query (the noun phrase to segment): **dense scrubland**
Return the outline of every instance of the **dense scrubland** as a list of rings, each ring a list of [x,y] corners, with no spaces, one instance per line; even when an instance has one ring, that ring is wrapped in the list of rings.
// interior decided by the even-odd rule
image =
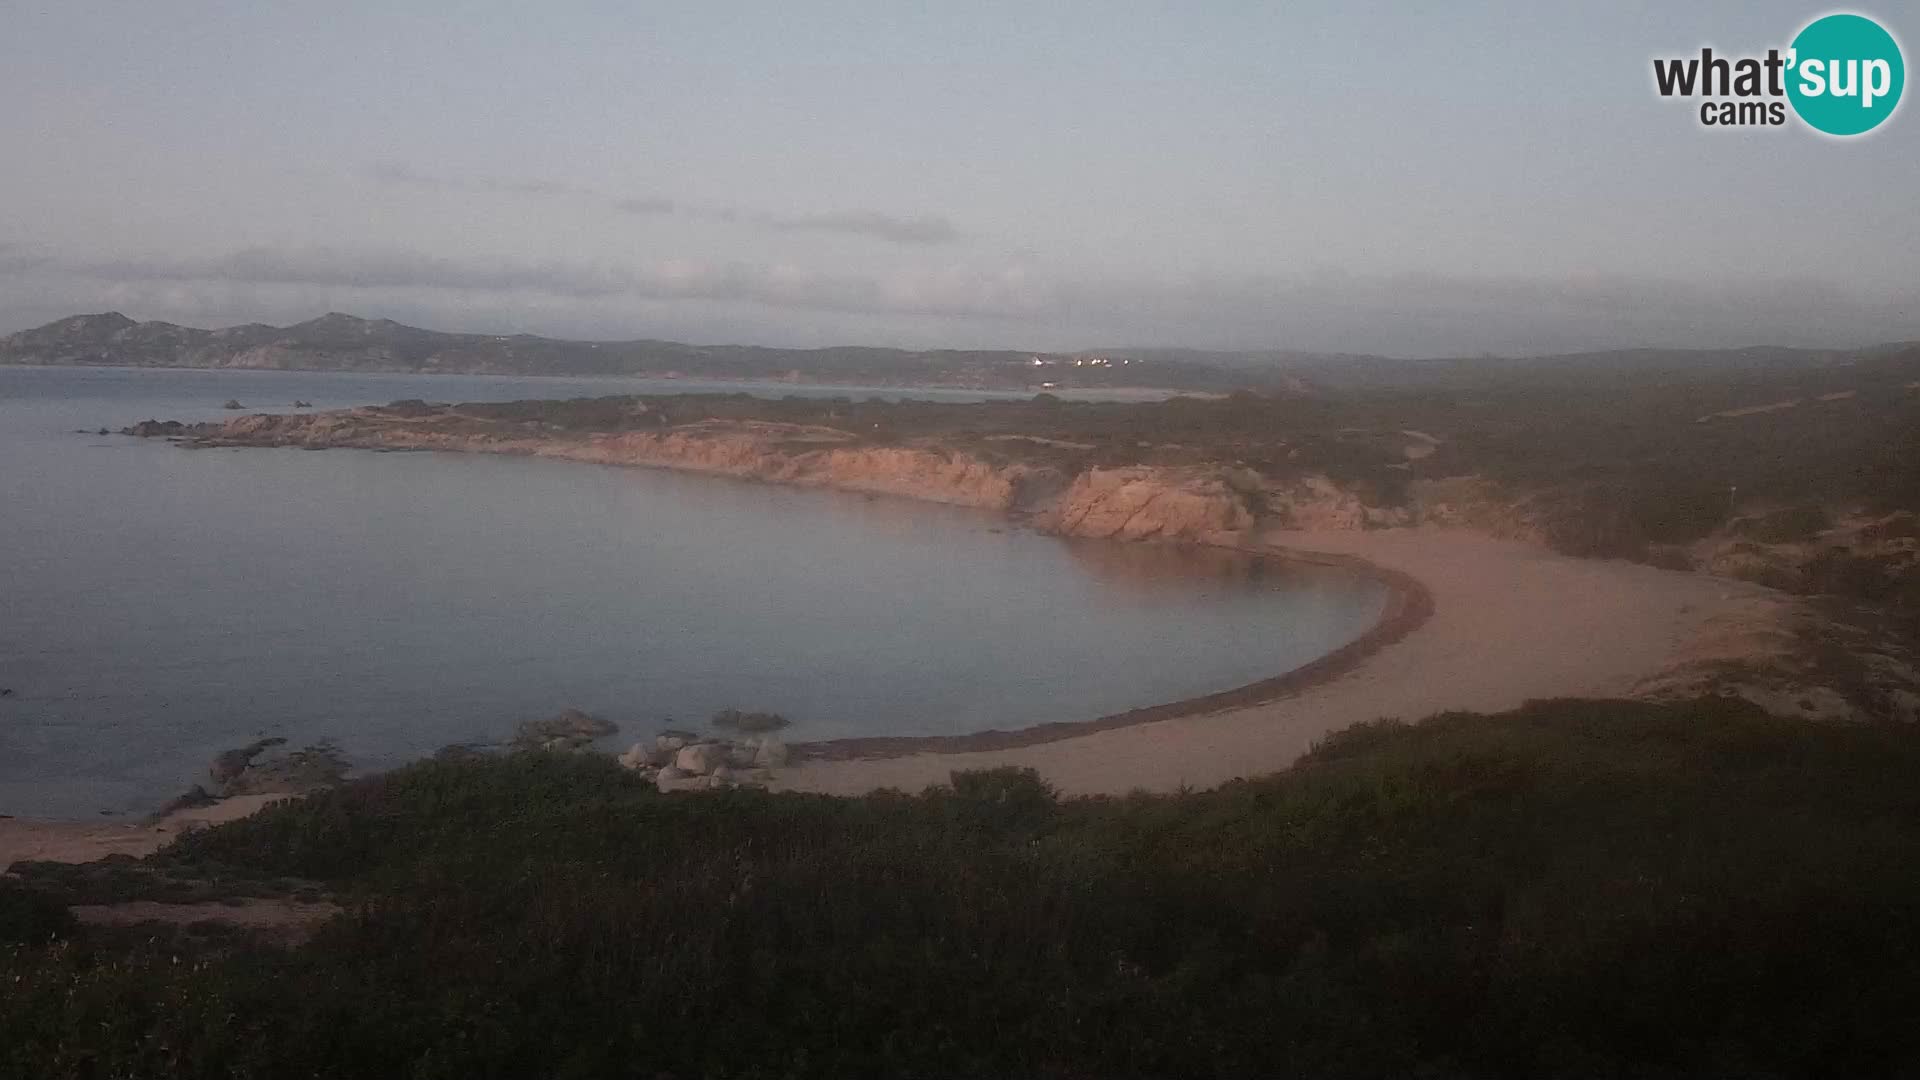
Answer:
[[[422,763],[184,838],[131,875],[29,864],[1,896],[0,1074],[24,1076],[610,1076],[1894,1075],[1920,1068],[1910,991],[1920,980],[1920,732],[1900,727],[1819,727],[1771,718],[1739,703],[1704,700],[1674,705],[1559,700],[1496,716],[1444,715],[1413,726],[1384,721],[1336,735],[1289,772],[1200,794],[1059,800],[1029,772],[957,774],[950,788],[845,799],[754,791],[665,796],[602,757],[530,752],[490,760]],[[75,929],[56,902],[178,889],[185,878],[255,895],[307,881],[348,908],[303,946],[281,950],[228,931]]]
[[[748,790],[667,795],[604,758],[543,752],[413,765],[190,837],[142,864],[76,870],[24,864],[0,898],[8,1005],[0,1011],[0,1073],[42,1076],[153,1075],[606,1076],[1914,1075],[1920,1064],[1910,993],[1920,979],[1920,727],[1784,721],[1734,699],[1550,702],[1507,713],[1371,723],[1335,736],[1286,773],[1183,795],[1061,800],[1030,772],[957,773],[948,788],[847,799]],[[1569,554],[1624,557],[1745,577],[1873,611],[1876,633],[1909,641],[1920,600],[1920,350],[1689,370],[1436,366],[1415,386],[1302,387],[1135,404],[1034,399],[958,405],[859,398],[631,397],[448,406],[417,401],[289,424],[435,432],[529,451],[527,441],[749,427],[778,447],[904,447],[1066,477],[1119,468],[1215,477],[1259,525],[1311,525],[1312,498],[1360,507],[1345,527],[1443,524],[1532,539]],[[290,951],[206,926],[132,932],[74,925],[64,905],[131,897],[330,896],[347,911]],[[1835,620],[1812,635],[1851,655]]]

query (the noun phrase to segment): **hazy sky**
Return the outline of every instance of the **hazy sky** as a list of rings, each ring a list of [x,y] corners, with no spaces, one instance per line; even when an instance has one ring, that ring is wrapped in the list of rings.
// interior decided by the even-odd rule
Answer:
[[[1654,96],[1650,57],[1779,47],[1824,6],[1799,4],[1309,4],[897,3],[113,3],[0,1],[0,332],[97,309],[203,325],[296,321],[334,309],[452,329],[780,344],[857,343],[1055,348],[1145,343],[1434,354],[1571,350],[1643,345],[1845,344],[1920,337],[1920,116],[1911,104],[1866,139],[1830,141],[1800,127],[1706,130],[1691,105]],[[1915,49],[1920,13],[1888,4],[1873,13]]]

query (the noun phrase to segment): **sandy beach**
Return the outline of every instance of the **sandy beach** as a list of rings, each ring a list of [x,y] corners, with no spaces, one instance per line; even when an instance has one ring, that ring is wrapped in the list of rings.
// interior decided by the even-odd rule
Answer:
[[[914,791],[946,781],[952,770],[1030,766],[1068,795],[1202,788],[1285,769],[1328,732],[1385,716],[1411,720],[1447,710],[1499,711],[1537,698],[1628,695],[1640,681],[1666,670],[1709,625],[1772,605],[1775,594],[1761,587],[1694,573],[1665,571],[1624,561],[1570,558],[1530,545],[1456,530],[1414,528],[1373,531],[1270,532],[1252,546],[1271,553],[1357,560],[1418,580],[1430,594],[1431,606],[1417,626],[1372,653],[1277,699],[1213,712],[1116,726],[1032,745],[963,752],[913,752],[880,757],[802,760],[777,775],[777,789],[851,795],[888,787]],[[115,854],[148,855],[184,829],[246,816],[278,796],[246,796],[143,824],[0,818],[0,867],[21,859],[87,861]]]
[[[1045,744],[979,752],[924,753],[865,760],[808,760],[780,773],[778,788],[850,795],[888,786],[913,791],[946,780],[951,770],[1027,766],[1068,794],[1110,794],[1202,788],[1285,769],[1327,733],[1384,716],[1413,720],[1445,710],[1498,711],[1538,698],[1628,695],[1639,682],[1668,668],[1710,620],[1734,617],[1772,602],[1765,588],[1694,573],[1672,572],[1618,560],[1576,559],[1529,545],[1451,529],[1413,528],[1374,531],[1270,532],[1257,545],[1278,554],[1301,553],[1356,559],[1415,578],[1432,593],[1433,612],[1420,627],[1335,676],[1276,700],[1241,708],[1114,728]]]
[[[245,817],[272,802],[291,797],[284,794],[239,795],[205,807],[177,811],[160,820],[144,822],[112,821],[76,821],[0,816],[0,872],[16,861],[88,862],[114,855],[144,856],[159,849],[183,831]]]

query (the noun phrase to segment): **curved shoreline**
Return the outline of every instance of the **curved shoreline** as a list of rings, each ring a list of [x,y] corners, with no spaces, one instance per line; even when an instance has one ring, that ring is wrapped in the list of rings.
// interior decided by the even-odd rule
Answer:
[[[793,744],[794,762],[773,781],[774,788],[849,795],[887,787],[910,790],[947,781],[951,770],[1030,766],[1068,794],[1112,794],[1203,787],[1286,768],[1330,731],[1388,716],[1411,720],[1449,710],[1498,712],[1537,698],[1630,696],[1647,680],[1671,668],[1696,636],[1716,618],[1742,618],[1764,588],[1617,561],[1566,557],[1533,545],[1435,525],[1298,532],[1269,521],[1223,522],[1185,518],[1180,529],[1128,535],[1122,525],[1089,533],[1089,538],[1173,540],[1265,557],[1349,568],[1387,585],[1390,599],[1372,629],[1310,663],[1244,686],[1091,719],[949,736],[885,736]],[[194,440],[196,445],[425,450],[539,455],[597,464],[716,474],[793,487],[821,487],[941,503],[909,483],[877,483],[863,473],[816,475],[682,455],[662,456],[599,442],[518,437],[477,442],[396,427],[383,432],[247,430]],[[991,508],[1010,518],[1028,517],[1002,499]],[[1177,477],[1168,480],[1139,506],[1176,490]],[[1078,530],[1033,522],[1043,532],[1071,535]],[[765,447],[744,447],[754,465]]]
[[[938,482],[954,479],[943,474],[928,478],[936,483],[876,483],[872,477],[746,469],[731,457],[716,460],[625,446],[620,437],[590,436],[584,439],[527,438],[515,432],[503,438],[444,437],[409,428],[404,420],[374,433],[326,431],[316,439],[308,429],[331,414],[298,416],[294,431],[280,430],[281,416],[265,414],[223,424],[217,432],[190,434],[187,447],[245,447],[470,453],[546,457],[605,466],[659,469],[797,488],[812,488],[929,503],[971,505],[1050,536],[1122,543],[1172,543],[1219,549],[1282,562],[1342,568],[1386,587],[1388,598],[1378,619],[1358,637],[1295,668],[1247,684],[1083,720],[1053,721],[1011,730],[995,729],[952,735],[863,736],[789,744],[795,761],[839,761],[1014,749],[1068,740],[1104,731],[1276,702],[1351,671],[1379,650],[1402,639],[1425,623],[1435,610],[1432,591],[1418,578],[1357,556],[1293,550],[1252,542],[1257,530],[1240,526],[1177,532],[1171,535],[1112,533],[1080,534],[1057,514],[1037,513],[1018,496],[1019,478],[983,501],[976,491],[943,490]],[[269,426],[235,432],[234,425],[260,421]],[[785,452],[768,455],[769,461],[793,463]]]
[[[1382,649],[1401,640],[1427,622],[1435,610],[1433,591],[1412,575],[1382,567],[1357,557],[1236,547],[1230,549],[1291,562],[1347,568],[1386,587],[1389,595],[1378,619],[1359,636],[1326,654],[1281,674],[1233,688],[1079,721],[1054,721],[1011,730],[994,729],[959,735],[903,736],[869,736],[789,744],[795,760],[840,761],[1016,749],[1067,740],[1124,727],[1202,715],[1275,702],[1348,673]]]
[[[1431,598],[1423,620],[1417,601],[1345,650],[1252,690],[1278,691],[1256,702],[1212,709],[1206,698],[1156,714],[1046,729],[1062,737],[1003,735],[992,749],[940,749],[926,744],[889,756],[798,759],[775,779],[775,789],[853,796],[878,789],[912,791],[949,782],[954,771],[1013,767],[1033,769],[1065,795],[1104,795],[1201,789],[1287,769],[1329,733],[1387,717],[1410,722],[1446,711],[1500,712],[1536,699],[1628,697],[1696,652],[1704,634],[1764,617],[1779,598],[1761,587],[1612,560],[1577,559],[1464,531],[1427,527],[1362,531],[1273,531],[1245,539],[1249,549],[1332,563],[1364,565],[1416,584]]]

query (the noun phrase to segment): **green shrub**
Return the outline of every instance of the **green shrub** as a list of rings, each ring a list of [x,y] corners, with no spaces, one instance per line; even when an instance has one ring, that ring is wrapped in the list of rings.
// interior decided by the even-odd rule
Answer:
[[[1767,544],[1799,543],[1809,540],[1830,525],[1830,517],[1825,509],[1817,505],[1808,504],[1795,506],[1737,519],[1731,523],[1729,531],[1736,535]]]
[[[69,936],[78,925],[66,906],[47,894],[16,882],[0,879],[0,946],[41,944]]]
[[[327,878],[351,911],[294,952],[225,939],[1,952],[0,1076],[752,1076],[1891,1075],[1920,1066],[1910,989],[1920,981],[1920,730],[1818,727],[1773,719],[1735,701],[1535,703],[1511,713],[1372,724],[1334,736],[1288,773],[1186,795],[1064,800],[1024,769],[956,774],[949,789],[848,799],[748,791],[663,796],[603,759],[545,754],[412,766],[180,840],[165,858]]]

